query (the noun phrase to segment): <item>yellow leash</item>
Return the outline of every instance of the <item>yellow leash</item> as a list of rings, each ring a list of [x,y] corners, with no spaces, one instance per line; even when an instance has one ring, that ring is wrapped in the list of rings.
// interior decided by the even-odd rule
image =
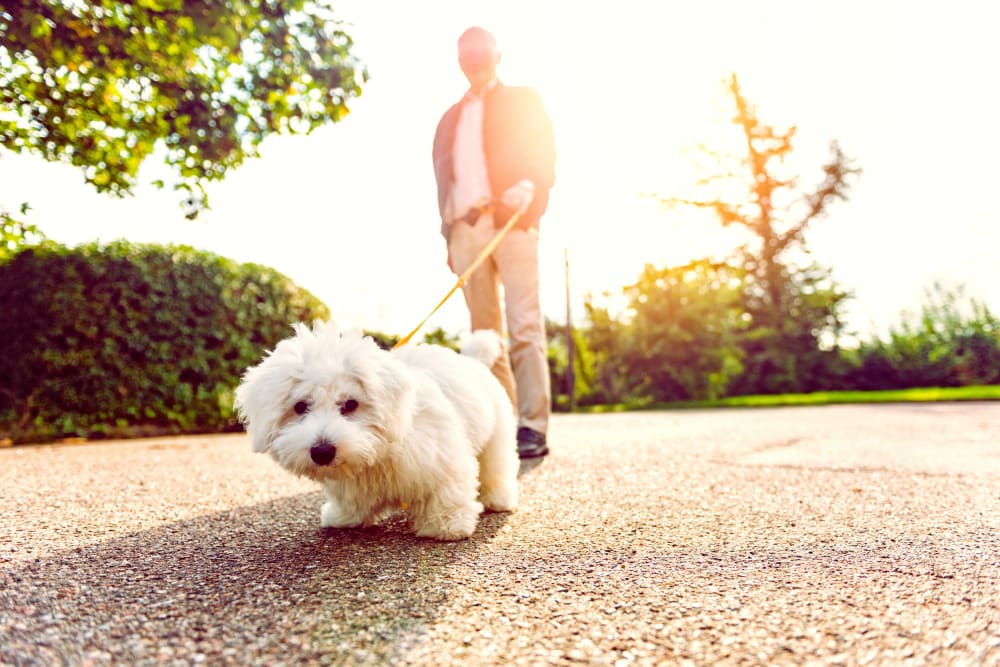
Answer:
[[[493,251],[504,237],[520,218],[522,211],[518,210],[514,213],[500,230],[483,249],[468,268],[460,275],[456,283],[422,321],[407,335],[394,345],[392,349],[398,348],[408,343],[412,338],[433,315],[437,312],[458,289],[462,287],[468,278]]]

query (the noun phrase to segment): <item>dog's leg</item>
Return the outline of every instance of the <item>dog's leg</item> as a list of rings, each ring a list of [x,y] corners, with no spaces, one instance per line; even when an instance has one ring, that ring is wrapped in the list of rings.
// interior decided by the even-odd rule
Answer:
[[[436,480],[432,492],[424,499],[413,504],[410,509],[411,525],[418,536],[447,541],[467,539],[474,531],[484,506],[476,499],[475,474],[458,478],[440,478]],[[474,465],[474,460],[469,463]]]
[[[517,478],[519,463],[515,443],[515,425],[512,419],[498,419],[497,426],[491,438],[485,445],[479,455],[479,471],[480,483],[479,498],[487,510],[500,512],[513,510],[518,504],[518,485]]]
[[[321,508],[321,525],[325,527],[342,528],[373,524],[371,517],[374,508],[369,504],[364,502],[359,498],[349,493],[345,493],[343,489],[336,493],[330,484],[324,484],[327,500]]]
[[[450,504],[439,498],[432,498],[422,505],[418,511],[413,513],[412,523],[417,535],[421,537],[427,537],[445,541],[452,541],[466,539],[472,535],[476,527],[479,516],[483,509],[482,504],[477,501],[468,502],[464,504]]]

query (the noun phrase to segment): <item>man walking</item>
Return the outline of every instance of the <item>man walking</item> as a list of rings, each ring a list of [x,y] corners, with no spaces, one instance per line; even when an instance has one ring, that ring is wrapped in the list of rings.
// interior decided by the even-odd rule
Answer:
[[[521,459],[547,455],[546,439],[551,397],[544,325],[539,302],[538,229],[554,179],[555,148],[551,123],[537,92],[529,88],[504,86],[495,76],[500,54],[493,35],[479,26],[466,30],[458,40],[459,64],[470,85],[462,100],[444,112],[434,136],[433,155],[443,233],[447,243],[449,268],[461,275],[511,216],[520,211],[519,221],[487,259],[462,286],[473,329],[491,329],[503,333],[500,290],[502,284],[511,356],[503,355],[492,370],[517,408],[519,429],[516,442]]]

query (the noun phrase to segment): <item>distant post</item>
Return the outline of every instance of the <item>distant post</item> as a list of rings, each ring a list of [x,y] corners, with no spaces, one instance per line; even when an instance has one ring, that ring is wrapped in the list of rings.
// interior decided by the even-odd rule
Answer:
[[[568,359],[568,363],[566,375],[567,388],[567,392],[569,400],[569,409],[571,412],[575,411],[575,379],[574,346],[572,321],[571,312],[571,297],[569,273],[568,248],[564,248],[565,281],[566,301],[566,323],[565,334],[567,343]]]

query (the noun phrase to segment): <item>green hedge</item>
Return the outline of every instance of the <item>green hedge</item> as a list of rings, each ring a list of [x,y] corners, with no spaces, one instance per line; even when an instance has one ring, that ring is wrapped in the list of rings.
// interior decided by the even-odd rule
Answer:
[[[16,442],[49,440],[69,436],[85,437],[218,431],[236,428],[232,407],[233,391],[243,371],[290,332],[289,324],[329,317],[324,303],[275,270],[252,264],[244,264],[184,246],[137,245],[121,242],[105,246],[89,245],[73,249],[49,243],[23,251],[0,265],[0,435]]]

